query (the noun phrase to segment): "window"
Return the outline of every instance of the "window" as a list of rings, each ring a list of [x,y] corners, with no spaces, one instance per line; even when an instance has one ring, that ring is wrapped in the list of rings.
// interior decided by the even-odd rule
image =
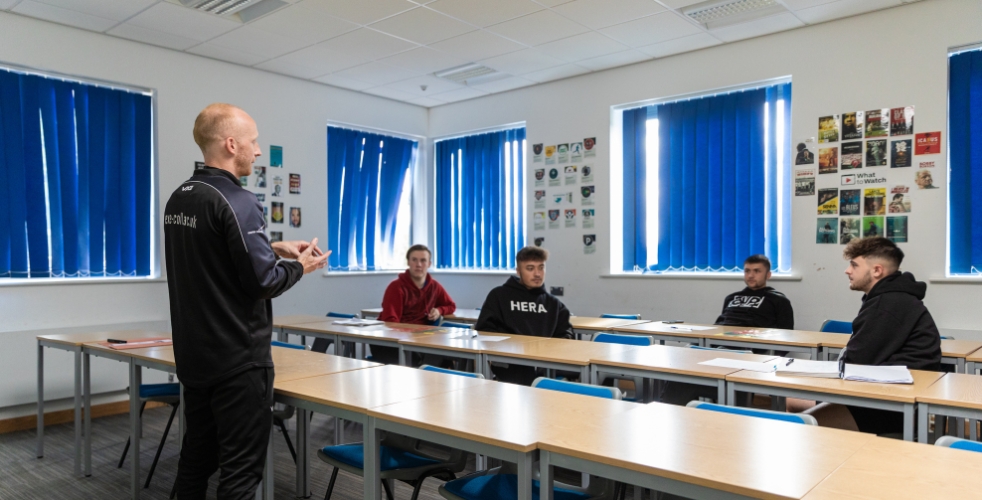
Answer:
[[[416,161],[417,141],[345,128],[329,126],[327,135],[328,175],[328,247],[334,251],[329,258],[330,270],[364,271],[405,269],[405,253],[411,244],[411,173]]]
[[[621,112],[622,168],[612,168],[613,200],[623,200],[612,205],[612,268],[613,272],[650,273],[695,272],[741,272],[744,258],[760,252],[769,256],[775,272],[790,272],[790,132],[791,86],[788,82],[626,109]]]
[[[153,200],[152,105],[150,92],[136,92],[0,68],[0,278],[144,277],[153,275]]]
[[[441,140],[435,143],[436,169],[436,265],[442,269],[490,270],[513,269],[516,252],[524,246],[526,213],[524,184],[525,162],[525,127]]]
[[[948,185],[949,191],[949,274],[982,274],[982,50],[976,49],[951,54],[949,58],[949,179]],[[920,188],[934,188],[929,169],[918,172],[917,182]],[[926,183],[920,172],[926,173]]]

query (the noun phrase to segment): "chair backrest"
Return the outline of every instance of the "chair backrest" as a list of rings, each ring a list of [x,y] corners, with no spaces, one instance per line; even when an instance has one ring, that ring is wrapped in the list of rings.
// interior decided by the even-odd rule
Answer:
[[[957,438],[953,436],[943,436],[936,441],[935,445],[976,452],[982,452],[982,443],[965,439]]]
[[[579,383],[564,381],[543,377],[539,377],[533,382],[532,387],[563,392],[599,397],[608,399],[621,400],[623,396],[620,390],[614,387],[605,387]]]
[[[600,333],[593,336],[592,341],[596,342],[618,344],[642,346],[648,346],[653,345],[654,341],[652,337],[643,335],[627,335],[604,333]]]
[[[641,314],[616,314],[604,313],[599,317],[604,318],[620,319],[631,320],[641,320]]]
[[[302,345],[283,342],[275,340],[271,340],[271,345],[275,347],[280,347],[301,350],[306,350],[307,346]]]
[[[822,324],[820,331],[834,333],[851,334],[853,333],[852,328],[852,323],[847,321],[827,320]]]
[[[356,318],[359,316],[357,314],[353,314],[333,312],[329,312],[325,315],[328,317],[339,318],[344,318],[351,319]]]
[[[452,328],[473,329],[474,325],[463,323],[459,323],[446,321],[442,321],[439,325],[441,327]]]
[[[472,378],[485,379],[484,375],[479,373],[474,373],[447,369],[430,365],[425,364],[420,366],[420,369],[427,371],[448,374],[462,376]]]
[[[741,350],[722,348],[714,348],[701,346],[690,344],[688,348],[701,350],[718,351],[725,351],[729,353],[752,354],[752,350]]]
[[[721,405],[699,401],[692,401],[686,405],[693,408],[720,412],[782,421],[808,425],[818,425],[816,420],[812,415],[803,414],[789,413],[755,409],[751,408],[737,407]]]

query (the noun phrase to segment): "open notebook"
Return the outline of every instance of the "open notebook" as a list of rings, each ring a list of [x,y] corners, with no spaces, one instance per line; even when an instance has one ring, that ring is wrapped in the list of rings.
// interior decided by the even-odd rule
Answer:
[[[368,326],[384,324],[384,322],[376,320],[361,319],[355,318],[346,319],[334,321],[333,324],[341,325],[346,326]]]
[[[779,358],[777,361],[777,367],[776,374],[781,375],[803,377],[828,378],[840,378],[839,363],[835,361],[816,361],[793,358]]]
[[[717,358],[701,362],[701,365],[715,366],[768,373],[774,372],[778,375],[800,377],[831,378],[862,382],[901,384],[913,384],[913,378],[906,366],[873,366],[846,364],[840,369],[839,362],[827,361],[815,361],[792,358],[778,358],[764,362],[754,362],[745,360],[722,358]]]

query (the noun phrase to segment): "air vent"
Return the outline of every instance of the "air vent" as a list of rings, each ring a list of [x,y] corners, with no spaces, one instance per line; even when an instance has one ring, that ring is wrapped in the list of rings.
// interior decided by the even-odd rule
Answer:
[[[285,1],[279,0],[179,0],[182,5],[189,8],[228,19],[244,23],[251,21],[295,2],[290,0]]]
[[[712,29],[746,22],[788,11],[783,5],[774,0],[713,0],[700,3],[683,9],[684,14],[708,29]]]
[[[474,63],[468,64],[436,72],[434,76],[452,81],[459,84],[472,85],[478,83],[484,83],[508,76],[498,72],[492,68]]]

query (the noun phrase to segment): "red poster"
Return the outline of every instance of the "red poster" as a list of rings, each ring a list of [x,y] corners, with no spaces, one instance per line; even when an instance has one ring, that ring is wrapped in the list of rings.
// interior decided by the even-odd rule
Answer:
[[[915,154],[918,155],[937,154],[941,152],[940,147],[941,132],[928,132],[926,133],[919,133],[915,135]]]

